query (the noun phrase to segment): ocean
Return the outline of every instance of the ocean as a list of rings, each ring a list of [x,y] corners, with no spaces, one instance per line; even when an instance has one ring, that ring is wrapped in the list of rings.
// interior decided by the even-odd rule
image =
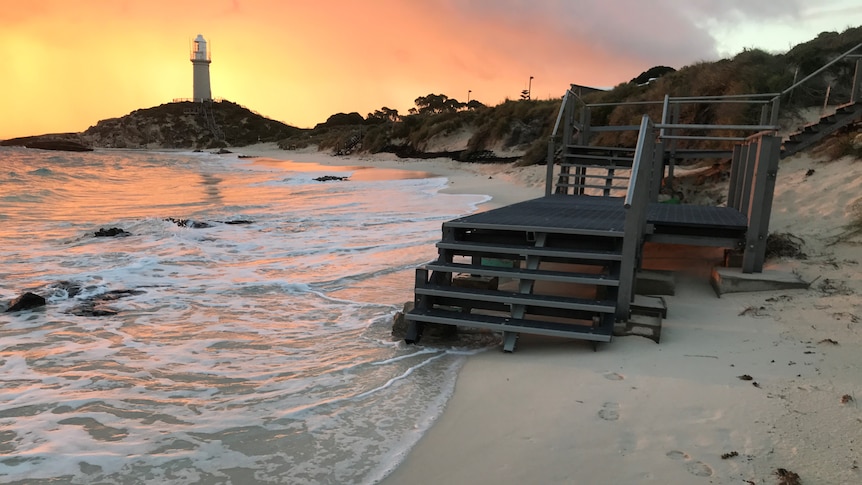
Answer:
[[[488,196],[441,194],[447,179],[413,172],[354,167],[326,167],[309,163],[187,152],[109,151],[72,153],[0,147],[0,311],[26,290],[46,297],[46,307],[0,315],[0,484],[364,484],[378,481],[401,460],[443,410],[465,356],[478,349],[407,346],[389,336],[393,315],[411,298],[415,266],[435,258],[441,222],[476,211]],[[126,236],[95,237],[96,231],[119,228]],[[327,174],[348,180],[314,181]]]

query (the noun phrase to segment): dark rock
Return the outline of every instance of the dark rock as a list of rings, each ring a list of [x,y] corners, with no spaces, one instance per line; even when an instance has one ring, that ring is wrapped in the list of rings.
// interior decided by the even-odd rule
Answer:
[[[222,148],[215,152],[217,154],[228,154],[232,153],[231,151],[224,148]]]
[[[458,338],[458,327],[453,325],[425,323],[423,327],[422,336],[422,341],[431,343],[450,342]],[[393,324],[391,332],[392,336],[399,340],[403,340],[407,332],[407,323],[405,314],[411,311],[414,307],[414,301],[405,303],[402,311],[396,313],[393,319]]]
[[[112,290],[100,295],[96,296],[73,307],[66,312],[77,316],[91,316],[96,317],[117,315],[119,311],[106,305],[105,302],[114,301],[129,296],[144,294],[145,292],[141,290],[132,290],[125,289],[121,290]]]
[[[109,307],[100,304],[94,301],[86,301],[69,309],[67,313],[78,316],[92,316],[96,317],[101,316],[112,316],[118,314],[118,311]]]
[[[165,219],[164,220],[175,224],[180,227],[197,228],[208,228],[213,226],[210,223],[195,221],[188,219],[178,219],[170,217]]]
[[[323,176],[315,178],[313,180],[322,182],[333,181],[344,181],[349,179],[349,177],[345,176],[339,176],[325,175],[327,176]]]
[[[80,142],[70,138],[77,137],[77,134],[56,134],[54,135],[44,135],[23,137],[5,140],[0,143],[3,146],[22,146],[27,148],[36,149],[64,151],[93,151],[92,147],[87,146]]]
[[[251,220],[229,220],[227,221],[222,221],[222,223],[230,225],[243,225],[252,224],[255,222]]]
[[[81,284],[68,281],[60,281],[48,287],[48,288],[55,291],[59,290],[61,291],[65,291],[67,298],[74,298],[82,289]]]
[[[9,307],[4,312],[13,312],[31,309],[41,307],[46,305],[46,301],[44,297],[35,294],[31,292],[26,292],[11,302]]]
[[[100,295],[96,296],[93,300],[102,302],[107,301],[111,301],[130,296],[145,294],[146,292],[142,290],[136,290],[124,289],[122,290],[112,290]]]
[[[93,234],[96,237],[124,237],[131,236],[132,234],[120,228],[115,227],[106,229],[101,228]]]

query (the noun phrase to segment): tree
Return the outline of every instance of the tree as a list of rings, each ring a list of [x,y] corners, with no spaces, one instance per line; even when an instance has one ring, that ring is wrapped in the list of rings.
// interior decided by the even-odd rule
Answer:
[[[399,114],[397,109],[391,109],[387,107],[383,107],[380,109],[376,110],[372,113],[369,113],[366,118],[366,122],[373,124],[388,122],[397,122],[401,120],[401,116]]]
[[[648,83],[652,80],[656,79],[669,73],[675,72],[675,69],[665,66],[654,66],[633,79],[629,82],[639,85]]]
[[[441,94],[429,94],[429,95],[418,97],[413,101],[416,105],[418,114],[436,114],[450,112],[455,112],[467,106],[453,98],[449,98],[445,95]]]
[[[337,113],[330,116],[323,125],[330,126],[357,125],[362,124],[365,120],[359,113],[355,112],[349,113]]]

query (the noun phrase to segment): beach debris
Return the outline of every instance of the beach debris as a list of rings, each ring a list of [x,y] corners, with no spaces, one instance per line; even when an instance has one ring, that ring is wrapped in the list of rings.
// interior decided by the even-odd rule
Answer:
[[[759,317],[768,316],[767,310],[765,306],[748,306],[739,313],[738,316],[744,316],[749,315],[755,317]]]
[[[821,340],[817,343],[820,344],[826,343],[834,345],[838,345],[838,342],[835,340],[830,338],[826,338],[826,339]]]
[[[853,396],[849,394],[845,394],[841,397],[840,402],[843,404],[847,404],[853,402],[854,400]]]
[[[10,302],[9,306],[4,312],[13,312],[37,308],[47,305],[44,297],[30,292],[26,292]]]
[[[815,173],[815,169],[808,169],[805,175],[806,178],[811,176]]]
[[[721,455],[721,458],[726,460],[727,459],[735,457],[736,457],[740,454],[736,451],[730,451],[732,452],[725,453]]]
[[[753,380],[753,377],[747,374],[743,374],[745,375],[736,376],[738,377],[738,379],[745,381],[749,381]]]
[[[324,175],[326,176],[317,177],[313,179],[313,180],[321,182],[336,181],[345,181],[349,179],[349,176],[342,176]]]
[[[125,237],[133,235],[121,228],[112,227],[107,229],[101,228],[93,234],[96,237]]]
[[[198,228],[208,228],[213,226],[205,222],[195,221],[188,219],[180,219],[169,217],[164,219],[164,221],[171,222],[175,224],[179,227]]]
[[[251,220],[238,219],[238,220],[216,221],[224,224],[231,225],[242,225],[253,224],[254,222],[255,221]]]
[[[757,388],[761,388],[761,386],[758,382],[754,381],[753,383],[752,381],[752,385]]]
[[[790,233],[774,233],[768,235],[766,245],[766,251],[765,255],[766,259],[775,258],[807,259],[807,255],[801,250],[804,243],[803,239]]]
[[[837,281],[827,278],[818,285],[818,290],[827,296],[837,296],[835,295],[846,296],[852,295],[855,293],[853,289],[848,286],[845,281]]]
[[[801,485],[802,483],[800,478],[798,474],[783,468],[779,468],[775,470],[774,474],[779,478],[778,485]]]

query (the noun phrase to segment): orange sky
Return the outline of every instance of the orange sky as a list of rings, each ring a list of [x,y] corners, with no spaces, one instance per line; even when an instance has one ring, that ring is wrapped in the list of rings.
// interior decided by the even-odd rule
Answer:
[[[818,32],[862,25],[862,7],[854,0],[822,0],[817,7],[803,7],[803,1],[755,2],[748,0],[701,1],[573,0],[283,0],[4,0],[0,9],[0,139],[52,132],[81,131],[99,121],[192,95],[192,67],[189,61],[189,41],[200,33],[209,41],[212,52],[211,80],[213,96],[237,102],[264,115],[300,127],[312,127],[334,113],[356,111],[363,115],[385,106],[406,113],[416,98],[433,92],[466,101],[468,96],[490,105],[518,97],[532,75],[533,98],[559,97],[570,83],[609,87],[624,82],[656,64],[676,67],[735,54],[747,46],[779,51],[816,37]]]

